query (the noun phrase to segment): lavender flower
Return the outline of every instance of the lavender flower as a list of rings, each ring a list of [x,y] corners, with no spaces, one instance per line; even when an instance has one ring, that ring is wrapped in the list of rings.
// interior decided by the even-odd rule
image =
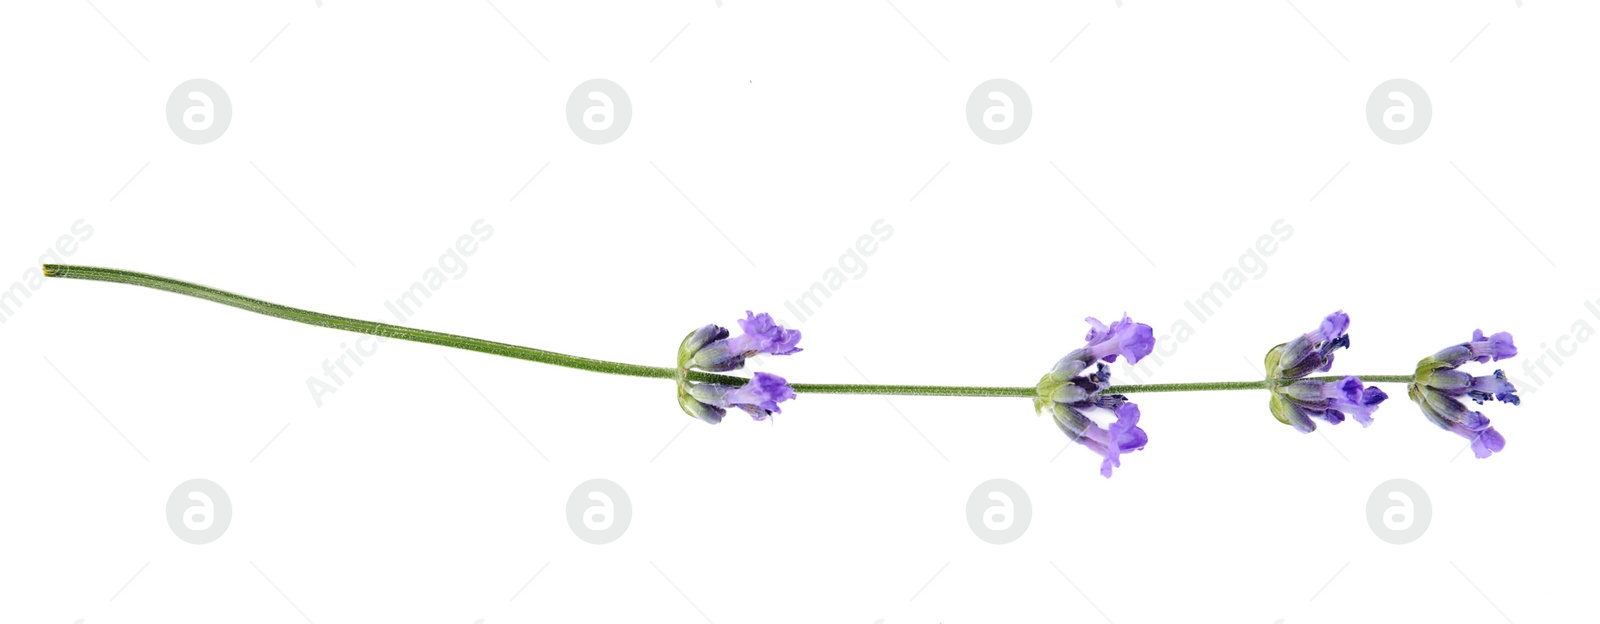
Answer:
[[[1459,398],[1466,397],[1480,405],[1492,399],[1519,406],[1520,397],[1501,369],[1488,376],[1474,376],[1456,369],[1470,360],[1485,363],[1509,358],[1518,354],[1510,333],[1500,332],[1487,337],[1476,329],[1470,341],[1449,347],[1419,362],[1407,395],[1422,409],[1425,416],[1436,425],[1470,440],[1476,458],[1485,458],[1504,449],[1505,439],[1490,424],[1490,420],[1481,413],[1468,408]]]
[[[1050,410],[1057,425],[1070,439],[1083,445],[1103,458],[1100,471],[1103,477],[1110,478],[1115,467],[1120,467],[1120,456],[1125,453],[1143,449],[1149,440],[1146,432],[1138,426],[1140,412],[1137,405],[1127,401],[1119,395],[1111,395],[1121,398],[1122,402],[1112,409],[1117,419],[1107,428],[1100,426],[1075,407],[1064,403],[1050,403]]]
[[[1101,474],[1109,479],[1115,467],[1120,467],[1121,454],[1143,449],[1149,440],[1146,432],[1137,426],[1140,415],[1138,407],[1121,394],[1104,394],[1109,387],[1110,369],[1106,363],[1123,356],[1130,365],[1150,354],[1154,346],[1153,330],[1147,325],[1135,323],[1126,315],[1109,326],[1092,317],[1086,319],[1091,328],[1086,338],[1087,345],[1070,353],[1059,361],[1036,385],[1035,409],[1041,413],[1048,408],[1057,426],[1073,441],[1083,445],[1102,457]],[[1109,427],[1102,427],[1087,415],[1096,409],[1110,410],[1116,417]],[[1093,373],[1082,374],[1093,363]]]
[[[746,359],[757,354],[786,355],[802,351],[797,345],[801,337],[799,330],[783,329],[767,313],[756,314],[747,310],[746,318],[738,321],[742,334],[731,339],[728,329],[713,324],[702,327],[690,333],[680,345],[678,356],[678,399],[681,408],[691,416],[711,424],[720,423],[728,408],[738,408],[747,412],[757,421],[765,420],[775,413],[781,413],[777,403],[795,398],[795,392],[782,377],[758,371],[747,383],[739,386],[719,383],[694,383],[687,380],[688,370],[696,369],[712,372],[724,372],[742,368]]]
[[[1049,375],[1057,382],[1063,382],[1077,375],[1095,362],[1101,360],[1114,363],[1118,357],[1125,357],[1130,365],[1135,364],[1152,352],[1155,343],[1152,327],[1134,322],[1125,314],[1123,318],[1108,326],[1093,317],[1086,317],[1085,321],[1090,324],[1090,329],[1085,338],[1086,346],[1071,352],[1056,363]]]
[[[1358,377],[1346,376],[1337,381],[1326,382],[1309,380],[1298,381],[1281,387],[1278,393],[1285,404],[1273,409],[1286,411],[1291,425],[1302,431],[1312,431],[1316,427],[1307,418],[1316,417],[1332,424],[1341,424],[1347,415],[1365,427],[1373,422],[1371,415],[1388,395],[1375,386],[1365,386]]]
[[[1316,427],[1313,417],[1335,425],[1343,422],[1347,415],[1365,427],[1372,423],[1372,414],[1388,396],[1377,387],[1366,387],[1358,377],[1346,376],[1334,382],[1302,379],[1313,372],[1331,371],[1335,350],[1349,346],[1349,316],[1339,310],[1326,317],[1316,329],[1270,350],[1265,359],[1270,389],[1269,409],[1278,420],[1304,433],[1314,431]]]
[[[691,333],[679,347],[679,368],[696,368],[710,372],[724,372],[742,368],[745,359],[760,353],[775,355],[786,355],[802,351],[797,345],[801,337],[801,331],[785,329],[774,322],[770,315],[765,313],[757,314],[747,311],[747,318],[737,321],[744,333],[737,337],[729,338],[729,330],[715,325],[708,325]]]
[[[1333,352],[1340,348],[1347,348],[1351,344],[1346,333],[1350,322],[1348,315],[1339,310],[1325,317],[1317,329],[1302,335],[1269,351],[1266,360],[1269,379],[1299,379],[1313,372],[1329,372],[1333,362]]]
[[[713,383],[691,384],[687,392],[693,400],[701,404],[703,413],[715,414],[714,419],[707,422],[720,422],[722,416],[728,408],[739,408],[751,415],[755,421],[766,421],[772,414],[781,413],[778,403],[795,398],[795,393],[783,377],[763,372],[756,372],[750,381],[742,386],[735,386]]]
[[[1114,363],[1118,356],[1126,357],[1129,364],[1134,364],[1152,352],[1155,342],[1152,328],[1148,325],[1135,323],[1125,314],[1123,318],[1108,327],[1093,317],[1089,317],[1085,319],[1092,327],[1086,336],[1087,346],[1098,359]]]

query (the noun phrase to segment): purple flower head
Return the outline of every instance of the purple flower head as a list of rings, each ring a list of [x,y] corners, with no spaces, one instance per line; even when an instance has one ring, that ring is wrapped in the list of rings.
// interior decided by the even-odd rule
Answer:
[[[1042,410],[1047,404],[1057,426],[1072,440],[1089,448],[1103,458],[1101,474],[1109,479],[1113,468],[1120,467],[1120,458],[1123,453],[1143,449],[1148,440],[1146,432],[1138,427],[1139,413],[1138,407],[1122,395],[1103,393],[1110,385],[1110,368],[1103,362],[1097,362],[1093,372],[1074,376],[1059,384],[1047,385],[1042,381],[1034,403]],[[1110,410],[1117,419],[1107,428],[1100,425],[1086,415],[1097,410]]]
[[[1267,381],[1272,392],[1269,407],[1276,419],[1306,434],[1317,429],[1313,418],[1332,424],[1341,424],[1348,416],[1365,427],[1373,423],[1372,414],[1388,396],[1377,387],[1367,387],[1358,377],[1346,376],[1334,381],[1319,381],[1303,379],[1313,372],[1331,371],[1335,351],[1350,346],[1348,331],[1350,319],[1346,313],[1337,310],[1323,319],[1317,328],[1269,350],[1265,362],[1268,372]]]
[[[775,355],[786,355],[802,351],[797,345],[801,337],[801,331],[786,329],[779,325],[766,313],[757,314],[747,311],[747,317],[738,322],[744,334],[730,338],[726,329],[713,325],[709,325],[691,334],[680,347],[679,358],[679,367],[683,369],[695,368],[711,372],[724,372],[742,368],[746,359],[760,353]]]
[[[745,411],[758,421],[767,420],[772,414],[781,413],[778,403],[795,398],[796,394],[783,377],[763,372],[756,372],[750,381],[740,387],[713,383],[691,384],[687,392],[694,400],[711,409],[720,412],[730,408],[738,408]]]
[[[1307,380],[1298,381],[1279,388],[1273,391],[1283,395],[1284,405],[1273,404],[1274,412],[1287,412],[1278,418],[1304,432],[1315,431],[1315,424],[1308,419],[1314,416],[1331,424],[1339,424],[1348,416],[1365,427],[1373,423],[1372,414],[1389,396],[1376,386],[1365,386],[1358,377],[1347,376],[1335,381],[1326,382]],[[1296,411],[1287,410],[1291,405]]]
[[[1485,458],[1504,449],[1505,438],[1490,425],[1490,419],[1480,412],[1471,409],[1460,399],[1464,397],[1480,405],[1492,399],[1517,406],[1521,403],[1516,389],[1501,370],[1495,370],[1492,375],[1476,376],[1456,369],[1470,361],[1484,363],[1514,357],[1517,353],[1511,334],[1500,332],[1486,337],[1481,330],[1475,330],[1470,341],[1449,347],[1419,362],[1408,389],[1408,395],[1430,421],[1441,428],[1470,439],[1476,457]]]
[[[1109,327],[1093,317],[1085,318],[1091,327],[1086,337],[1087,347],[1094,354],[1095,358],[1114,363],[1119,356],[1127,358],[1129,365],[1134,364],[1152,352],[1155,342],[1152,328],[1147,325],[1133,322],[1126,314],[1122,319],[1113,323]]]
[[[1339,310],[1325,317],[1317,328],[1269,351],[1267,358],[1269,379],[1299,379],[1313,372],[1327,372],[1331,369],[1336,349],[1349,347],[1350,339],[1346,333],[1350,322],[1348,315]]]
[[[781,413],[778,403],[795,398],[795,392],[782,377],[758,371],[745,383],[737,386],[719,383],[691,383],[689,371],[695,369],[711,372],[723,372],[742,368],[748,358],[757,354],[786,355],[802,351],[797,345],[801,337],[801,331],[782,328],[766,313],[756,314],[747,310],[745,318],[738,321],[743,334],[730,338],[729,330],[713,324],[704,326],[690,333],[679,346],[677,380],[680,407],[691,416],[711,424],[719,424],[729,408],[740,408],[758,421],[767,420],[772,414]]]

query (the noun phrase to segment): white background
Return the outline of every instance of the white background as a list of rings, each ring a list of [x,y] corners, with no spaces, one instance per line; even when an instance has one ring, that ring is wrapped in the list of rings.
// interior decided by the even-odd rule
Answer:
[[[0,325],[1,620],[21,622],[869,622],[1542,622],[1588,618],[1595,573],[1592,394],[1595,281],[1596,7],[1581,3],[1454,2],[1052,3],[573,3],[139,2],[8,4],[0,21],[4,104],[0,288],[19,281],[30,295]],[[1155,382],[1258,379],[1261,354],[1341,307],[1353,316],[1353,349],[1338,356],[1334,373],[1397,374],[1476,329],[1513,331],[1523,355],[1502,363],[1523,388],[1524,405],[1483,408],[1509,441],[1503,454],[1476,461],[1460,439],[1429,424],[1394,384],[1371,429],[1348,423],[1304,436],[1272,420],[1264,392],[1139,395],[1150,447],[1127,457],[1113,480],[1024,400],[801,395],[771,425],[733,416],[716,428],[686,419],[666,381],[612,377],[390,340],[318,406],[306,386],[354,337],[167,294],[111,284],[52,280],[33,290],[39,257],[80,220],[93,229],[65,261],[165,274],[292,305],[375,320],[481,218],[494,232],[407,324],[601,358],[665,366],[690,328],[768,309],[804,331],[804,353],[759,364],[794,381],[1028,385],[1083,339],[1082,317],[1129,314],[1156,327],[1168,355],[1139,376]],[[205,546],[178,540],[163,513],[174,486],[195,477],[218,482],[234,504],[226,534]],[[633,102],[632,125],[611,144],[581,142],[564,119],[567,96],[592,77],[617,81]],[[1033,102],[1031,126],[1012,144],[980,142],[965,120],[967,96],[992,77],[1017,81]],[[168,95],[190,78],[215,80],[231,97],[233,121],[215,143],[181,142],[164,119]],[[1425,87],[1434,115],[1421,139],[1401,146],[1379,141],[1364,117],[1369,94],[1392,77]],[[625,487],[634,515],[622,538],[598,547],[580,540],[564,519],[569,494],[592,477]],[[978,540],[964,515],[973,488],[996,477],[1025,488],[1034,512],[1022,539],[1000,546]],[[1379,540],[1365,518],[1368,496],[1395,477],[1426,489],[1434,516],[1422,539],[1399,547]],[[881,218],[894,232],[804,323],[785,310]],[[1204,323],[1187,308],[1281,219],[1294,231]]]

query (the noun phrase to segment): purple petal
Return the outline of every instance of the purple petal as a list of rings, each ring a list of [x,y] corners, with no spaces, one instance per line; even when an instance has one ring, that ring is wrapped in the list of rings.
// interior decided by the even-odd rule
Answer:
[[[1363,388],[1363,382],[1358,378],[1354,376],[1347,376],[1338,381],[1330,383],[1330,392],[1336,393],[1329,398],[1339,398],[1352,403],[1356,403],[1360,401]]]
[[[1090,329],[1084,339],[1091,345],[1099,343],[1108,338],[1111,334],[1110,328],[1094,317],[1086,317],[1085,321],[1090,324]]]
[[[1136,404],[1124,402],[1114,410],[1117,418],[1107,429],[1084,417],[1071,407],[1057,404],[1070,417],[1068,422],[1058,413],[1057,424],[1074,440],[1102,457],[1101,474],[1107,478],[1111,476],[1113,468],[1120,467],[1120,456],[1125,453],[1143,449],[1148,441],[1147,433],[1137,426],[1141,414]],[[1073,434],[1080,427],[1082,431],[1080,435]]]
[[[747,357],[756,353],[765,353],[775,355],[786,355],[801,351],[797,346],[801,336],[801,331],[785,329],[779,325],[766,313],[756,314],[747,310],[747,318],[737,321],[744,334],[730,341],[732,351],[744,353]]]
[[[1375,386],[1363,387],[1356,377],[1346,377],[1345,380],[1357,380],[1353,387],[1354,393],[1340,398],[1334,402],[1332,408],[1346,413],[1354,420],[1364,427],[1370,426],[1373,422],[1372,413],[1376,411],[1381,403],[1388,398],[1387,394]]]
[[[1329,315],[1323,320],[1318,329],[1307,335],[1313,343],[1325,342],[1335,340],[1347,332],[1350,322],[1349,316],[1341,310]]]
[[[1105,478],[1109,478],[1112,476],[1114,467],[1120,467],[1120,455],[1114,454],[1105,457],[1102,462],[1100,469],[1100,474]]]
[[[748,406],[757,407],[768,412],[781,413],[777,403],[791,399],[796,396],[793,390],[782,377],[764,372],[757,372],[748,383],[727,393],[725,401],[732,406],[744,407]],[[764,416],[756,419],[763,420]]]
[[[1351,417],[1363,427],[1371,426],[1373,419],[1371,415],[1388,396],[1380,389],[1374,386],[1370,386],[1363,389],[1360,399],[1357,403],[1360,407],[1352,410]]]
[[[1479,458],[1484,458],[1494,453],[1502,451],[1505,445],[1505,438],[1492,427],[1481,432],[1475,440],[1473,444],[1475,456]]]
[[[1468,344],[1471,351],[1471,356],[1477,359],[1479,363],[1486,363],[1514,357],[1518,352],[1514,344],[1511,334],[1507,332],[1498,332],[1486,338],[1481,330],[1475,330],[1472,339]]]
[[[1491,426],[1481,431],[1472,431],[1460,425],[1452,429],[1456,433],[1471,440],[1471,446],[1476,458],[1486,458],[1499,451],[1503,450],[1505,443],[1504,437]]]
[[[1125,314],[1121,320],[1115,322],[1108,327],[1093,317],[1085,318],[1091,327],[1086,337],[1087,345],[1097,359],[1102,359],[1108,362],[1115,362],[1118,357],[1126,357],[1129,364],[1135,364],[1152,352],[1155,344],[1152,327],[1134,322]]]
[[[1097,444],[1089,446],[1104,457],[1100,469],[1103,477],[1110,478],[1114,467],[1120,467],[1120,456],[1124,453],[1143,449],[1149,440],[1147,434],[1137,426],[1140,418],[1140,411],[1135,403],[1124,403],[1115,410],[1117,418],[1105,433],[1108,440],[1096,440]]]
[[[1148,440],[1146,433],[1138,425],[1140,418],[1140,410],[1136,404],[1129,402],[1125,402],[1115,409],[1117,420],[1113,422],[1109,429],[1113,440],[1115,440],[1120,451],[1127,452],[1143,449]]]

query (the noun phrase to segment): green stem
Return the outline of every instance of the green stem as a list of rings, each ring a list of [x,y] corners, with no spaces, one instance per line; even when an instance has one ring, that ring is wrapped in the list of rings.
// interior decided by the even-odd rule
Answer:
[[[798,393],[837,394],[907,395],[928,396],[1008,397],[1029,397],[1034,395],[1035,387],[957,386],[858,384],[837,384],[791,383],[791,387]]]
[[[94,267],[46,264],[43,269],[46,276],[127,284],[185,295],[234,307],[272,317],[318,326],[498,355],[590,371],[637,377],[671,379],[676,378],[676,369],[605,361],[470,337],[332,315],[282,305],[171,278],[124,270]],[[691,374],[698,380],[737,384],[746,382],[744,378],[723,375]]]
[[[1410,384],[1413,380],[1413,375],[1356,375],[1359,379],[1366,383],[1403,383]],[[1309,377],[1305,379],[1316,381],[1335,381],[1340,379],[1344,376],[1322,376],[1320,377]]]
[[[326,314],[278,304],[171,278],[117,269],[70,265],[46,264],[43,268],[45,276],[127,284],[185,295],[277,318],[311,325],[503,356],[589,371],[644,378],[677,379],[677,369],[599,360],[528,347],[451,334]],[[792,383],[796,393],[1000,397],[1032,397],[1035,387],[959,386]],[[1107,393],[1171,392],[1266,389],[1268,381],[1112,385]],[[741,385],[749,380],[742,377],[693,371],[686,376],[693,381]],[[1359,376],[1365,382],[1410,383],[1410,375]],[[1325,381],[1337,380],[1338,376],[1310,378]]]

